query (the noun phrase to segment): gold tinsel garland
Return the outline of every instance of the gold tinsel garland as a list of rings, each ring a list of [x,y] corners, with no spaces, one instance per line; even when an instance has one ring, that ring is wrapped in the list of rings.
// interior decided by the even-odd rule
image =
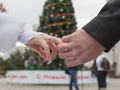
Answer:
[[[49,14],[45,16],[40,19],[42,21],[44,21],[45,17],[46,19],[50,17],[60,16],[64,16],[68,15],[69,16],[73,16],[75,14],[71,13],[60,13],[58,14]]]
[[[64,6],[73,4],[69,2],[59,2],[57,3],[53,3],[49,4],[44,8],[48,9],[53,6],[55,6],[59,4],[63,4]]]
[[[40,27],[40,30],[44,29],[48,27],[57,26],[61,26],[65,24],[71,25],[69,24],[75,23],[71,21],[67,21],[69,22],[61,22],[50,24],[49,24],[45,26]]]

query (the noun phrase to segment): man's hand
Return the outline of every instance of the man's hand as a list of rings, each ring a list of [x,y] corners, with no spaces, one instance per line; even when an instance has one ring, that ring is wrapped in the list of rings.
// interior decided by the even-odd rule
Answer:
[[[59,51],[59,55],[62,59],[66,59],[66,62],[65,60],[67,67],[71,67],[79,65],[89,61],[95,58],[105,50],[105,48],[100,44],[92,37],[82,29],[80,30],[75,32],[70,35],[64,36],[62,39],[63,43],[59,44],[58,44],[57,48]]]

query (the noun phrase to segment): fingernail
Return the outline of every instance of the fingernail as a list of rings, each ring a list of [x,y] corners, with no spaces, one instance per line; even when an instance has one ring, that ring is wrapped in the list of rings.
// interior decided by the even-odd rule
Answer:
[[[48,65],[52,63],[51,61],[48,61],[47,65],[48,63]]]
[[[51,61],[47,60],[44,62],[49,65],[50,63],[51,65]]]

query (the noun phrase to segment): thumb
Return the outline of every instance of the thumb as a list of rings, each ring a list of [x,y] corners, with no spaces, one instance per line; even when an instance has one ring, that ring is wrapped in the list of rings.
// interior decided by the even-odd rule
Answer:
[[[72,38],[72,36],[70,35],[65,35],[67,36],[63,36],[61,40],[65,43],[67,43],[71,42]]]
[[[51,36],[50,38],[51,42],[55,44],[56,45],[62,43],[62,40],[59,38]]]

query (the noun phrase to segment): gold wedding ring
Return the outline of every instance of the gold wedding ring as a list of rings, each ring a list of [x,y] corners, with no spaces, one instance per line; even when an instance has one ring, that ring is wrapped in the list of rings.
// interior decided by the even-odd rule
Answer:
[[[67,48],[67,44],[65,44],[65,49],[64,47],[65,51],[65,52],[69,51],[68,46]]]
[[[67,52],[73,50],[69,48],[67,44],[65,44],[64,51]]]

